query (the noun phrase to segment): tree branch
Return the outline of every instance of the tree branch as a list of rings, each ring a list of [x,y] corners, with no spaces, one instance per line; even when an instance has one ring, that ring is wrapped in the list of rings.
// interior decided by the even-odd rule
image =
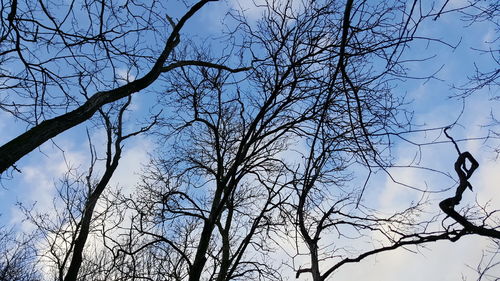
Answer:
[[[493,229],[475,225],[453,208],[461,202],[463,192],[465,191],[467,187],[472,190],[472,186],[468,180],[479,166],[479,163],[474,158],[471,153],[467,152],[460,153],[458,146],[453,138],[445,132],[450,128],[445,128],[444,130],[445,134],[453,143],[459,155],[454,166],[456,172],[459,177],[459,186],[457,187],[455,196],[444,200],[439,203],[441,210],[461,225],[463,226],[465,231],[492,238],[500,239],[500,231]],[[467,169],[466,163],[467,159],[471,163],[471,167]]]
[[[165,71],[163,66],[169,56],[179,42],[180,31],[189,18],[190,18],[207,3],[218,0],[202,0],[193,5],[189,11],[184,15],[174,27],[169,37],[166,42],[162,52],[149,72],[141,78],[119,87],[108,91],[98,92],[91,97],[82,105],[74,110],[59,116],[42,122],[15,138],[0,147],[0,175],[17,161],[33,150],[41,145],[48,140],[69,129],[91,118],[102,106],[138,92],[148,87]]]

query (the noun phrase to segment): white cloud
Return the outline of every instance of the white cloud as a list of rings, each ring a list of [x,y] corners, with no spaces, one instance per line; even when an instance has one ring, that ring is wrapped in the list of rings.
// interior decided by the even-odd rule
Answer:
[[[137,77],[133,74],[132,74],[130,69],[119,68],[116,72],[118,82],[121,84],[125,84],[134,81],[136,78]]]
[[[493,28],[489,28],[483,37],[483,41],[482,39],[483,45],[485,47],[490,47],[493,42],[498,38],[498,34],[496,32]]]
[[[143,164],[147,164],[149,157],[148,153],[150,153],[153,147],[153,143],[147,138],[139,136],[126,143],[123,151],[123,155],[120,161],[120,163],[111,180],[110,185],[113,186],[120,186],[124,188],[124,191],[129,191],[134,188],[140,177],[139,173]]]
[[[445,241],[426,245],[427,249],[418,254],[414,254],[403,250],[394,251],[372,257],[362,262],[344,267],[336,276],[335,280],[364,280],[368,279],[390,281],[402,280],[402,275],[406,281],[429,280],[447,280],[451,281],[460,280],[462,275],[469,280],[477,280],[476,273],[466,265],[475,267],[480,260],[482,252],[487,246],[489,240],[477,236],[462,239],[455,243]],[[461,151],[470,151],[480,163],[480,168],[476,171],[471,179],[475,192],[466,191],[463,200],[463,205],[468,204],[474,205],[476,196],[480,205],[490,200],[490,209],[500,209],[500,173],[500,163],[492,160],[492,148],[485,145],[483,141],[468,141],[459,143]],[[485,135],[485,128],[480,126],[486,124],[491,104],[487,100],[487,96],[474,96],[469,99],[464,113],[459,121],[464,126],[457,126],[452,129],[452,135],[458,138],[471,138]],[[452,143],[423,147],[423,166],[429,166],[439,170],[449,172],[452,177],[457,179],[453,166],[457,156]],[[418,198],[418,194],[410,190],[400,186],[387,179],[384,187],[379,194],[380,206],[384,212],[395,211],[404,206],[407,202]],[[458,111],[451,101],[437,103],[418,115],[418,124],[426,123],[429,127],[445,125]],[[445,187],[451,183],[450,179],[438,177],[434,179],[416,170],[406,169],[399,169],[393,174],[405,183],[420,186],[426,181],[430,187]],[[416,93],[422,106],[429,103],[425,99],[435,99],[434,91],[426,87],[420,87]],[[413,154],[412,149],[402,147],[396,150],[396,157],[401,164],[409,161],[408,156]],[[451,196],[456,188],[452,185],[452,189],[444,193],[434,195],[431,197],[437,200]],[[434,139],[438,135],[428,134],[424,137],[429,141]],[[436,212],[437,205],[433,205],[431,211]],[[446,140],[442,134],[438,140]],[[371,196],[377,196],[373,190]],[[495,273],[500,274],[499,269]],[[487,144],[492,145],[491,141]]]
[[[28,207],[34,204],[34,211],[42,212],[51,214],[55,211],[53,203],[54,198],[58,181],[67,171],[69,167],[81,167],[88,159],[87,155],[72,141],[66,138],[57,138],[57,147],[48,142],[41,147],[43,154],[31,155],[27,164],[21,167],[20,181],[19,186],[11,187],[10,192],[16,192],[18,201]],[[18,224],[23,221],[20,227],[24,230],[30,230],[33,226],[26,222],[23,223],[24,215],[18,208],[13,206],[11,211],[9,224]],[[15,202],[4,202],[12,205]],[[63,155],[60,149],[65,151]]]
[[[262,15],[266,8],[265,9],[266,1],[264,0],[229,0],[230,4],[232,8],[238,10],[242,11],[245,16],[246,16],[248,20],[253,21],[258,20]]]
[[[466,265],[475,266],[480,259],[482,251],[488,243],[487,239],[475,237],[477,238],[465,238],[455,243],[449,242],[439,242],[428,245],[429,249],[423,249],[418,253],[414,253],[401,249],[380,254],[371,257],[358,263],[354,263],[346,266],[339,271],[333,280],[340,281],[357,280],[412,281],[430,280],[451,281],[461,280],[462,275],[469,278],[465,280],[476,280],[474,272],[468,269]]]
[[[256,21],[260,19],[266,10],[268,5],[279,5],[275,3],[279,3],[282,4],[286,1],[274,0],[229,0],[230,5],[233,9],[241,11],[250,22]],[[296,0],[290,0],[291,4],[290,8],[295,12],[302,11],[304,7],[304,2]]]

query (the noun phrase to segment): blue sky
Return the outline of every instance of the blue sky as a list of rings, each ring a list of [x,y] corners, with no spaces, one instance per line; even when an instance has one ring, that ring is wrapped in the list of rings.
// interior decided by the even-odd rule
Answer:
[[[441,69],[436,75],[437,79],[405,80],[400,83],[396,91],[403,93],[413,102],[411,107],[415,112],[416,123],[431,127],[440,127],[446,125],[460,117],[451,134],[458,139],[487,136],[487,128],[481,126],[488,124],[490,111],[498,108],[498,103],[491,100],[491,96],[498,93],[498,89],[483,89],[464,101],[449,96],[460,92],[450,87],[454,85],[464,85],[473,71],[474,63],[486,67],[497,67],[487,55],[481,55],[471,48],[485,49],[495,32],[494,26],[488,23],[478,23],[468,27],[454,14],[446,14],[436,21],[429,21],[420,27],[419,36],[438,38],[451,44],[461,43],[454,50],[440,43],[416,42],[408,51],[408,57],[425,58],[435,55],[434,59],[408,64],[409,72],[414,76],[424,76]],[[15,225],[23,229],[30,227],[21,223],[23,217],[15,203],[19,201],[29,205],[37,202],[36,206],[42,210],[50,210],[55,192],[54,185],[69,165],[86,169],[89,159],[86,137],[86,123],[70,130],[53,139],[58,148],[50,141],[18,162],[23,174],[15,173],[13,179],[3,181],[3,186],[0,190],[0,225]],[[462,274],[473,281],[473,271],[467,268],[466,264],[475,267],[483,251],[490,243],[484,238],[466,238],[456,243],[442,242],[431,245],[417,254],[402,250],[379,255],[342,269],[334,280],[365,280],[369,277],[373,280],[395,281],[400,280],[434,280],[437,275],[440,280],[458,281]],[[467,192],[464,200],[470,202],[491,200],[492,208],[500,208],[500,164],[491,149],[499,144],[496,140],[482,141],[478,140],[460,143],[462,150],[469,150],[479,160],[481,167],[472,179],[475,193]],[[228,7],[238,8],[242,7],[250,20],[256,20],[261,11],[246,0],[230,0],[222,3],[211,3],[187,24],[185,32],[201,36],[220,31],[220,24]],[[141,163],[147,163],[147,154],[155,149],[155,143],[149,137],[142,136],[126,141],[123,159],[110,185],[124,184],[130,187],[137,181]],[[365,196],[378,198],[378,208],[392,210],[401,206],[407,201],[415,200],[420,194],[392,182],[382,174],[376,174]],[[422,147],[422,164],[454,175],[453,166],[456,154],[450,143]],[[394,175],[404,183],[433,190],[438,190],[453,183],[450,179],[437,175],[407,169],[394,171]],[[15,121],[7,113],[0,112],[0,143],[4,143],[26,129],[26,125]],[[128,118],[135,120],[147,115],[153,101],[151,96],[140,94],[133,97],[133,106]],[[418,151],[415,147],[402,143],[393,150],[400,164],[408,163]],[[444,141],[445,137],[436,131],[423,134],[408,135],[410,139],[420,142]],[[104,144],[105,139],[102,132],[92,131],[94,145]],[[449,1],[449,7],[462,5],[464,1]],[[436,194],[435,200],[451,195],[451,191],[445,194]],[[465,111],[460,116],[461,107],[465,105]],[[58,146],[65,151],[64,156]]]

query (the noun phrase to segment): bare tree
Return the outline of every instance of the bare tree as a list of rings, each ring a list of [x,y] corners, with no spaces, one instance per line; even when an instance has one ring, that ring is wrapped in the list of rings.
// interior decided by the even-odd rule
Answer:
[[[482,255],[480,260],[475,267],[468,266],[477,273],[477,281],[499,280],[498,272],[496,270],[500,263],[497,259],[499,252],[499,246],[497,241],[493,241],[488,249],[483,251]]]
[[[1,73],[3,94],[0,100],[1,109],[30,124],[30,129],[0,147],[0,172],[3,172],[21,158],[48,140],[69,129],[91,118],[102,106],[148,88],[153,83],[164,73],[181,66],[190,65],[202,65],[234,72],[246,69],[234,69],[209,62],[194,60],[180,60],[171,54],[180,41],[180,33],[186,22],[211,0],[198,1],[176,22],[169,17],[161,0],[144,4],[127,1],[121,6],[112,2],[94,1],[89,3],[40,1],[35,2],[15,0],[2,2],[2,29],[0,38],[2,69]],[[153,43],[144,41],[145,37],[156,38],[165,38]],[[166,32],[170,25],[172,31]]]
[[[469,26],[473,26],[480,23],[489,23],[493,28],[493,33],[489,38],[485,38],[485,42],[480,42],[487,47],[471,46],[478,54],[489,57],[490,65],[483,65],[474,63],[474,67],[473,72],[469,74],[468,84],[456,86],[460,92],[459,97],[468,96],[484,88],[489,89],[494,93],[496,89],[500,86],[500,50],[498,46],[500,30],[500,17],[498,12],[500,5],[497,1],[468,1],[467,5],[459,8],[458,11],[461,15],[461,20]],[[499,99],[498,95],[494,94],[493,99]]]
[[[76,170],[71,168],[62,180],[58,195],[60,202],[64,208],[59,212],[55,221],[48,215],[38,215],[27,209],[25,210],[31,222],[35,224],[45,237],[48,250],[47,257],[52,260],[57,269],[57,280],[72,281],[79,280],[79,272],[83,262],[85,249],[92,231],[92,222],[96,220],[95,211],[98,201],[105,190],[118,166],[125,140],[147,131],[157,123],[155,117],[149,125],[130,133],[123,133],[123,116],[131,101],[131,96],[124,104],[113,104],[106,109],[99,109],[100,115],[106,135],[106,149],[104,158],[99,158],[89,134],[88,139],[90,147],[90,166],[86,174],[81,174]],[[99,162],[104,162],[102,175],[96,176]],[[116,115],[116,121],[112,121],[112,115]],[[60,207],[55,203],[56,210]]]
[[[440,206],[448,217],[444,218],[435,203],[431,217],[421,217],[427,203],[424,191],[421,200],[386,216],[365,204],[365,186],[353,184],[356,172],[363,168],[370,175],[377,170],[390,176],[388,169],[393,166],[391,150],[395,141],[407,141],[403,135],[427,129],[415,130],[404,97],[394,91],[394,80],[407,77],[406,61],[401,58],[413,40],[434,40],[415,36],[419,24],[447,12],[443,9],[423,14],[418,2],[392,1],[268,1],[262,7],[262,18],[254,24],[246,20],[244,14],[233,10],[226,19],[235,25],[224,37],[226,46],[217,51],[194,41],[180,41],[179,34],[185,22],[210,1],[199,1],[176,23],[161,13],[163,6],[158,0],[147,6],[130,0],[119,9],[111,4],[93,2],[84,9],[95,23],[82,33],[73,24],[67,32],[64,18],[75,19],[72,3],[65,18],[50,14],[46,5],[32,6],[25,4],[27,21],[16,1],[11,4],[4,43],[25,42],[42,35],[46,44],[64,49],[52,60],[24,63],[18,84],[4,84],[12,92],[32,90],[25,98],[33,101],[23,113],[21,104],[7,99],[1,104],[4,109],[33,124],[34,128],[0,148],[0,154],[21,142],[25,146],[7,158],[3,171],[44,141],[88,119],[97,111],[103,117],[107,140],[104,174],[97,180],[92,180],[97,157],[91,148],[92,166],[86,175],[64,180],[64,210],[53,224],[32,216],[48,242],[45,258],[56,270],[56,280],[71,280],[276,280],[285,279],[282,264],[274,259],[279,251],[290,254],[296,277],[310,276],[314,280],[328,280],[341,267],[379,253],[406,247],[419,247],[438,240],[456,241],[465,235],[484,235],[498,239],[496,227],[485,224],[493,213],[481,212],[482,225],[473,224],[469,214],[455,210],[478,164],[470,154],[460,153],[455,168],[460,181],[455,196],[442,201]],[[149,164],[144,168],[141,180],[130,194],[105,190],[122,154],[122,142],[129,137],[148,130],[150,126],[128,135],[122,132],[122,117],[128,102],[117,109],[117,121],[113,124],[105,105],[147,88],[155,81],[161,82],[165,93],[156,104],[164,109],[151,123],[158,124],[153,133],[159,144]],[[46,65],[68,60],[73,72],[65,76],[53,74]],[[142,31],[168,40],[152,47],[142,41]],[[27,47],[12,47],[10,60],[24,60]],[[58,99],[44,96],[57,86],[62,94]],[[372,241],[367,247],[354,248],[353,241]],[[120,77],[120,67],[125,67],[127,73],[140,78]],[[71,87],[80,88],[82,96],[69,95]],[[246,65],[252,68],[229,69],[226,64]],[[50,25],[43,24],[35,11],[48,18]],[[442,221],[444,226],[436,230],[430,228]],[[23,24],[36,27],[25,31]],[[83,71],[84,61],[92,65]],[[38,140],[25,141],[34,134]],[[283,245],[292,241],[292,250]],[[173,26],[167,36],[165,26]],[[103,210],[95,211],[99,201]]]
[[[133,246],[123,251],[130,255],[145,254],[147,245],[153,244],[163,249],[167,272],[175,279],[199,280],[204,278],[222,280],[239,279],[238,267],[247,273],[258,272],[261,279],[273,276],[261,274],[266,267],[256,260],[242,261],[246,251],[266,253],[257,234],[263,232],[272,234],[263,237],[269,241],[296,237],[299,245],[303,239],[309,251],[311,268],[297,268],[297,276],[307,272],[312,274],[314,280],[324,280],[342,265],[359,261],[368,256],[406,246],[442,240],[455,240],[469,233],[451,229],[428,231],[427,226],[438,221],[436,217],[429,220],[416,221],[424,202],[420,202],[388,217],[381,216],[359,203],[364,191],[356,191],[349,185],[348,166],[356,164],[371,168],[383,169],[391,165],[382,151],[391,145],[391,136],[399,136],[411,123],[398,115],[404,102],[391,94],[386,82],[392,77],[405,74],[398,58],[421,20],[434,14],[415,16],[411,13],[398,22],[385,22],[388,11],[406,13],[405,7],[372,6],[364,2],[355,7],[350,0],[342,5],[333,2],[309,3],[303,9],[292,1],[280,2],[268,1],[263,19],[255,26],[247,23],[236,15],[247,35],[242,40],[242,57],[249,51],[253,67],[243,82],[218,70],[185,67],[173,72],[169,82],[173,93],[167,103],[177,109],[175,118],[169,115],[163,131],[159,132],[170,149],[152,164],[141,185],[139,197],[126,199],[136,212],[134,241],[145,239],[142,243],[127,243]],[[344,250],[335,264],[322,272],[320,263],[328,261],[328,257],[342,249],[333,243],[334,248],[325,248],[320,239],[333,231],[344,235],[351,232],[369,239],[376,233],[381,233],[386,240],[382,247],[367,250],[361,248],[358,255],[350,256]],[[364,72],[372,56],[382,57],[387,67],[378,72]],[[295,142],[309,148],[307,154],[302,148],[289,160],[282,154],[291,151]],[[242,234],[243,225],[253,226]],[[252,213],[244,208],[250,204]],[[304,159],[303,164],[292,158]],[[257,245],[249,251],[247,245]],[[252,272],[248,266],[257,265]]]
[[[35,281],[42,280],[42,276],[37,267],[37,251],[36,246],[32,243],[33,236],[29,234],[22,234],[22,236],[18,235],[14,230],[9,230],[3,225],[0,229],[0,280],[23,281]]]

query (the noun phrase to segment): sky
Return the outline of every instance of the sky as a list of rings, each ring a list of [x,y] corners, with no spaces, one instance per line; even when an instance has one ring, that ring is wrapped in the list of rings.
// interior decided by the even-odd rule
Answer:
[[[428,127],[441,127],[459,118],[458,123],[451,131],[456,139],[483,137],[487,135],[490,111],[498,107],[498,103],[491,100],[492,95],[498,93],[498,89],[484,89],[465,100],[450,98],[456,91],[450,86],[466,84],[468,75],[472,74],[474,63],[487,66],[492,65],[491,59],[486,55],[480,55],[473,48],[484,49],[495,35],[494,27],[487,23],[479,23],[468,27],[458,19],[456,14],[443,15],[437,22],[429,22],[420,27],[419,35],[429,36],[453,43],[461,42],[455,50],[440,44],[417,43],[408,51],[410,56],[425,57],[430,53],[437,55],[434,59],[412,64],[410,72],[418,75],[441,70],[435,75],[440,79],[404,81],[397,90],[404,92],[411,101],[417,123],[424,124]],[[360,263],[345,266],[331,279],[336,281],[359,280],[409,281],[426,280],[454,281],[459,280],[476,280],[474,270],[481,258],[482,253],[492,244],[488,239],[477,237],[468,237],[455,242],[441,242],[430,244],[416,254],[402,249],[370,257]],[[12,179],[2,181],[3,186],[0,190],[0,225],[14,225],[24,230],[29,230],[30,225],[23,223],[23,215],[17,205],[18,201],[27,206],[35,203],[40,210],[50,210],[55,192],[54,186],[69,166],[85,168],[89,160],[88,145],[85,141],[86,125],[81,125],[56,137],[18,162],[18,166],[22,168],[22,174],[15,174]],[[491,209],[500,209],[500,164],[492,150],[499,143],[494,140],[460,142],[461,149],[470,151],[480,163],[480,167],[471,180],[474,192],[466,191],[463,201],[484,203],[490,200]],[[155,143],[146,136],[140,136],[126,141],[123,159],[112,179],[111,186],[124,185],[131,187],[138,181],[141,165],[148,162],[148,153],[155,151]],[[203,34],[219,31],[224,12],[228,7],[243,8],[249,20],[257,20],[261,12],[251,1],[239,0],[230,0],[223,3],[210,4],[186,26],[186,32],[196,32]],[[366,196],[377,198],[378,209],[390,211],[396,209],[419,197],[419,193],[396,184],[384,175],[378,174],[370,184]],[[422,147],[422,165],[445,171],[454,176],[453,165],[457,155],[450,143]],[[407,184],[436,190],[441,188],[440,184],[448,186],[452,183],[449,178],[410,169],[394,171],[395,178]],[[7,113],[0,112],[0,143],[4,143],[27,128],[23,123],[13,121]],[[400,164],[408,163],[418,151],[413,147],[401,143],[393,151]],[[148,97],[140,94],[133,97],[133,108],[129,115],[140,115],[149,108],[151,101]],[[438,140],[445,141],[444,136],[437,131],[425,134],[411,135],[412,140],[423,143]],[[95,132],[92,138],[97,146],[104,143],[103,133]],[[452,189],[446,194],[433,195],[435,201],[453,195]],[[451,0],[448,7],[462,5],[462,0]],[[500,267],[495,271],[500,277]]]

